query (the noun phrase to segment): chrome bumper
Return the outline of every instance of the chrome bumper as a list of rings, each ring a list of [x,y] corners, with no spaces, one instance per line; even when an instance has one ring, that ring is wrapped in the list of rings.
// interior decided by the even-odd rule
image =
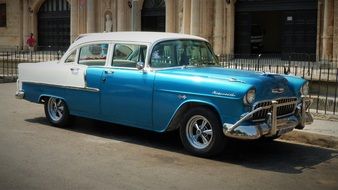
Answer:
[[[15,93],[15,97],[18,99],[23,99],[24,97],[24,92],[22,91],[18,91]]]
[[[294,102],[291,102],[280,104],[273,100],[271,105],[263,107],[260,107],[252,111],[242,115],[242,118],[234,124],[224,123],[223,126],[223,133],[228,137],[240,139],[257,139],[263,136],[269,137],[270,136],[281,135],[288,132],[292,131],[295,127],[299,126],[303,126],[307,124],[312,124],[313,120],[312,116],[308,110],[312,102],[312,100],[306,97],[302,97],[300,102],[297,106],[294,114],[286,117],[281,118],[277,118],[277,107],[290,104],[294,104]],[[250,120],[255,113],[263,109],[272,109],[267,115],[266,120],[262,122],[249,125],[242,125],[243,122]]]

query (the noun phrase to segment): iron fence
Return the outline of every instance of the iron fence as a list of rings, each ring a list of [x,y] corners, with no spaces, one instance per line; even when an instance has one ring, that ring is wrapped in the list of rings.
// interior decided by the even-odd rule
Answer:
[[[38,47],[37,49],[42,49],[44,50],[28,51],[30,50],[23,51],[19,51],[14,49],[6,51],[0,51],[0,82],[11,82],[16,80],[18,73],[18,64],[21,63],[34,63],[39,62],[56,60],[60,59],[63,54],[64,54],[64,50],[55,51],[53,50],[49,50],[45,48]]]
[[[337,100],[338,90],[338,56],[336,59],[332,60],[325,59],[317,60],[315,55],[307,54],[302,54],[274,55],[270,54],[246,55],[235,55],[220,55],[219,57],[220,63],[223,67],[236,69],[286,74],[300,76],[308,80],[310,84],[310,96],[314,101],[311,108],[315,110],[316,113],[333,114],[337,114],[338,110],[338,104]],[[36,51],[20,51],[16,50],[6,51],[0,51],[0,82],[11,82],[16,80],[18,73],[17,67],[18,63],[47,61],[54,60],[59,60],[64,53],[64,50],[55,51],[54,48],[39,47]]]
[[[236,69],[257,71],[300,76],[308,80],[309,80],[309,90],[310,96],[314,101],[311,107],[316,113],[333,114],[337,114],[338,108],[337,96],[338,94],[338,57],[332,60],[324,59],[316,60],[316,56],[311,54],[299,54],[277,55],[268,54],[268,55],[259,54],[255,55],[238,55],[220,55],[219,58],[220,62],[223,67]]]

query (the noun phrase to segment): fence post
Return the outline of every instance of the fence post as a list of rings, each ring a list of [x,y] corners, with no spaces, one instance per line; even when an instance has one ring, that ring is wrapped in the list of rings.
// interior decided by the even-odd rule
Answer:
[[[260,69],[260,62],[261,54],[258,54],[257,68],[257,71],[261,70]]]
[[[61,52],[59,49],[57,52],[57,60],[61,59],[60,58]]]
[[[5,74],[5,58],[3,54],[2,56],[2,63],[3,73],[2,71],[3,78],[5,76],[4,72]]]
[[[335,114],[337,101],[337,94],[338,80],[338,68],[336,68],[336,79],[335,83],[336,81],[335,90],[334,101],[333,114]]]
[[[290,74],[291,62],[291,55],[289,55],[288,66],[288,72],[287,70],[288,74]]]
[[[9,53],[7,50],[6,55],[6,76],[8,76],[9,74],[8,70],[9,64]],[[5,80],[5,78],[7,77],[4,77],[4,82]]]
[[[321,90],[322,81],[321,81],[322,67],[319,67],[319,87],[317,95],[317,102],[316,113],[318,113],[319,107],[320,92]]]
[[[307,54],[308,58],[308,68],[307,72],[308,70],[307,74],[309,77],[310,73],[310,60],[311,58],[309,54]]]
[[[51,46],[49,44],[48,48],[49,48],[48,52],[49,50],[49,60],[52,60],[51,56],[52,57],[51,53],[52,54]]]

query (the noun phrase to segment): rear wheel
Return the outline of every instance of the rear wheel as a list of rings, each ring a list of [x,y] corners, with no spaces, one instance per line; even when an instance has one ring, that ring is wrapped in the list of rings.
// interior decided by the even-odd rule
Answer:
[[[64,127],[70,122],[70,117],[68,108],[64,100],[63,100],[59,98],[51,97],[47,100],[49,101],[46,101],[44,106],[45,114],[50,123],[55,126]]]
[[[221,123],[215,113],[209,109],[201,107],[195,108],[188,111],[184,116],[181,124],[180,133],[181,140],[185,148],[194,155],[203,156],[205,157],[215,155],[219,153],[224,149],[225,143],[225,138],[222,131]]]

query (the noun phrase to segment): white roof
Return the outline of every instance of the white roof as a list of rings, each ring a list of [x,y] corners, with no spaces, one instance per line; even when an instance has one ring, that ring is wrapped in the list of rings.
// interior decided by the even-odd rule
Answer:
[[[166,40],[181,39],[190,39],[207,41],[206,39],[199,37],[191,35],[175,33],[155,32],[112,32],[108,33],[91,33],[80,35],[78,38],[71,46],[75,46],[79,44],[90,42],[99,41],[117,41],[132,42],[153,43],[160,41]]]

